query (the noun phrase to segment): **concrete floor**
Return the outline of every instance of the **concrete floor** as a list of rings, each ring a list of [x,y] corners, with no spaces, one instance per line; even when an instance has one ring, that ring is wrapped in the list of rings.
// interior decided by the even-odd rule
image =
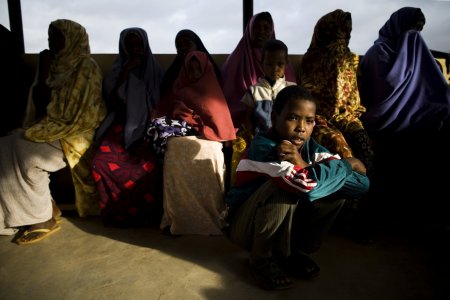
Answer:
[[[11,237],[0,236],[0,299],[6,300],[31,299],[229,299],[336,299],[413,300],[450,299],[450,293],[446,286],[450,283],[449,261],[446,257],[450,251],[448,240],[437,238],[436,230],[424,229],[413,235],[402,230],[383,230],[377,234],[375,244],[369,246],[356,243],[338,234],[330,234],[319,251],[312,256],[322,268],[319,277],[309,281],[297,281],[293,289],[267,292],[257,287],[247,269],[247,254],[224,237],[184,236],[175,238],[163,235],[158,228],[117,229],[104,227],[99,218],[81,219],[66,213],[63,218],[62,229],[47,239],[35,244],[21,246],[11,243]]]

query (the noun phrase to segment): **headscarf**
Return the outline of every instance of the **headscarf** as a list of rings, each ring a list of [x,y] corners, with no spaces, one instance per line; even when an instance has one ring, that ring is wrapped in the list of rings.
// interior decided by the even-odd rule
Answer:
[[[251,37],[255,20],[261,17],[272,19],[272,28],[271,39],[275,39],[275,32],[273,20],[269,12],[261,12],[253,15],[246,27],[244,33],[236,47],[230,55],[226,59],[221,68],[221,85],[227,101],[233,120],[234,126],[238,129],[242,121],[246,108],[241,102],[242,97],[249,87],[257,82],[259,77],[263,76],[262,59],[262,48],[252,48]],[[290,64],[286,69],[286,80],[296,82],[294,72]]]
[[[181,55],[177,54],[175,58],[169,67],[164,74],[161,85],[161,97],[164,97],[172,88],[173,84],[177,77],[183,65],[184,59]],[[204,45],[200,38],[196,33],[191,30],[187,29],[183,29],[178,32],[175,38],[175,43],[179,37],[186,37],[191,40],[195,44],[196,48],[195,50],[203,52],[207,54],[210,60],[213,65],[217,78],[220,78],[220,70],[207,50]]]
[[[172,91],[162,101],[157,109],[157,117],[165,116],[169,116],[175,119],[180,119],[185,121],[193,127],[204,138],[214,141],[226,141],[235,139],[236,137],[229,110],[219,82],[214,71],[213,66],[206,53],[199,51],[192,51],[186,55],[183,66],[174,84]],[[190,62],[194,57],[200,62],[201,70],[201,78],[194,82],[190,82],[188,76]]]
[[[104,89],[108,98],[119,77],[123,67],[126,63],[128,59],[125,42],[126,37],[130,34],[136,34],[141,40],[144,47],[144,60],[142,65],[130,71],[128,79],[118,90],[119,96],[126,100],[126,119],[124,132],[125,148],[127,148],[136,141],[144,137],[146,126],[148,122],[149,113],[156,107],[160,100],[160,86],[162,75],[162,70],[158,62],[152,53],[149,43],[146,31],[141,28],[132,27],[123,30],[120,35],[119,44],[119,54],[112,66],[110,73],[104,82]],[[115,112],[111,112],[108,116],[97,132],[97,138],[100,138],[113,122],[115,116]]]
[[[65,48],[58,52],[51,64],[47,85],[52,88],[50,99],[47,109],[47,115],[37,123],[26,130],[25,135],[28,139],[37,142],[48,142],[60,140],[66,157],[71,167],[75,166],[92,141],[95,130],[103,119],[106,113],[106,108],[101,94],[102,82],[102,76],[101,69],[91,57],[88,36],[83,26],[71,20],[60,19],[50,23],[65,36]]]
[[[316,24],[310,45],[301,62],[301,75],[298,83],[306,88],[315,97],[317,105],[317,114],[322,116],[340,129],[345,131],[347,125],[353,122],[352,126],[358,125],[362,129],[362,124],[359,118],[366,109],[361,105],[359,95],[356,75],[357,71],[358,56],[349,50],[349,46],[351,27],[351,14],[340,9],[337,9],[321,17]]]
[[[405,7],[393,13],[389,19],[379,31],[379,37],[361,60],[361,73],[360,84],[361,98],[368,111],[362,117],[366,129],[373,134],[408,132],[418,130],[435,130],[448,129],[450,116],[450,93],[449,86],[419,31],[409,29],[420,10],[419,8]]]

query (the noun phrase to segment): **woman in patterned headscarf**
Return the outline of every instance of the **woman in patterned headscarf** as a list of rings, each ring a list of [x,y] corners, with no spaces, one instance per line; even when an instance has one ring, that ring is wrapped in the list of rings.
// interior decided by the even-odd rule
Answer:
[[[315,97],[317,105],[316,126],[313,132],[313,138],[326,147],[331,151],[345,157],[355,156],[363,162],[366,167],[368,176],[371,180],[374,174],[373,165],[374,156],[369,137],[360,119],[361,115],[365,112],[365,108],[361,105],[357,82],[358,56],[348,48],[352,27],[351,13],[338,9],[321,17],[316,24],[310,45],[301,62],[301,72],[298,84],[304,86]]]
[[[155,192],[159,191],[157,170],[154,157],[144,141],[144,135],[149,120],[149,116],[160,100],[160,86],[162,75],[162,69],[151,51],[146,31],[141,28],[134,27],[125,29],[120,33],[119,48],[119,54],[112,66],[111,71],[104,83],[104,90],[109,108],[109,114],[97,132],[96,138],[100,144],[94,156],[93,163],[93,175],[99,192],[101,216],[105,225],[122,226],[139,225],[160,219],[160,199]]]
[[[358,56],[349,50],[348,46],[352,29],[351,14],[338,9],[321,17],[315,27],[311,43],[301,62],[301,72],[298,83],[308,89],[316,99],[317,105],[317,115],[316,126],[313,136],[318,142],[344,157],[355,156],[362,160],[370,174],[373,156],[370,146],[368,136],[359,117],[366,110],[361,104],[358,90],[356,74],[358,62]]]
[[[15,241],[20,244],[34,243],[46,237],[60,228],[57,221],[57,216],[52,207],[52,198],[49,187],[49,172],[54,172],[65,167],[67,162],[70,166],[75,187],[77,208],[81,216],[91,213],[86,206],[96,202],[96,193],[90,173],[90,163],[87,155],[96,129],[105,116],[106,110],[101,94],[102,80],[101,69],[91,57],[88,36],[84,28],[79,24],[69,20],[62,19],[51,22],[49,29],[49,49],[40,52],[37,76],[31,90],[25,125],[30,127],[25,130],[17,130],[11,135],[0,139],[0,232],[10,234],[22,226],[26,229]],[[38,109],[46,106],[46,110]]]

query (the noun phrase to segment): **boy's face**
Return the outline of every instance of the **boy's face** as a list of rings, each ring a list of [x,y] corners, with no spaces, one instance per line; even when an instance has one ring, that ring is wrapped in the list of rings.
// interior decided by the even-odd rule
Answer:
[[[264,54],[263,64],[262,64],[264,73],[266,78],[271,81],[275,81],[280,78],[284,77],[287,61],[286,56],[286,52],[280,49],[281,50],[269,51]]]
[[[280,139],[289,141],[299,149],[303,146],[306,141],[310,138],[315,124],[315,118],[316,106],[314,102],[303,99],[294,99],[287,102],[280,114],[273,111],[272,116],[273,129]]]

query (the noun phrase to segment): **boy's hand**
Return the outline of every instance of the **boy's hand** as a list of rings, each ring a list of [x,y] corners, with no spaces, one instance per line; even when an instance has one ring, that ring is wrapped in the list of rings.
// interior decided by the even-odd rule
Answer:
[[[354,157],[343,158],[345,160],[351,164],[353,172],[354,171],[355,171],[359,173],[366,174],[366,168],[364,164],[358,159]]]
[[[294,144],[286,140],[283,140],[278,146],[277,151],[278,157],[280,161],[288,161],[293,164],[299,166],[303,168],[309,165],[302,158],[300,154],[301,147],[299,150]]]

